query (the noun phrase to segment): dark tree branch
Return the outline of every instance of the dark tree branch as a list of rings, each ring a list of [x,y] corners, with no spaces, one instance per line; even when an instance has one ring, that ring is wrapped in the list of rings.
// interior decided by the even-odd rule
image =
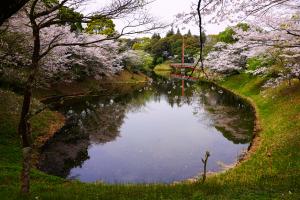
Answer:
[[[254,14],[257,13],[261,12],[265,13],[267,12],[274,7],[278,6],[290,1],[291,0],[275,0],[271,1],[266,3],[268,4],[258,5],[258,7],[250,11],[248,11],[247,15],[249,16]]]
[[[293,33],[291,30],[287,30],[287,34],[292,35],[298,37],[300,37],[300,34]]]
[[[203,38],[202,21],[201,10],[201,6],[202,0],[198,0],[198,2],[197,11],[199,20],[198,23],[200,34],[199,44],[200,48],[200,57],[193,69],[192,74],[192,76],[198,64],[200,63],[200,67],[202,72],[203,72],[207,79],[208,77],[209,76],[205,73],[204,69],[203,58],[203,51],[204,43]]]
[[[59,37],[63,36],[63,34],[59,34],[57,35],[52,39],[48,45],[47,49],[42,53],[41,54],[39,57],[39,61],[40,60],[48,54],[53,48],[52,47],[55,42],[59,39]]]
[[[9,18],[23,7],[29,0],[1,0],[0,3],[0,26]]]
[[[86,47],[90,47],[89,45],[100,43],[106,41],[119,39],[121,37],[127,35],[131,35],[136,34],[149,32],[154,30],[161,29],[167,27],[167,25],[157,27],[155,26],[137,31],[127,32],[125,32],[125,29],[129,28],[133,28],[141,26],[142,25],[129,25],[123,28],[121,33],[117,35],[110,37],[108,37],[101,39],[88,42],[67,43],[56,43],[55,45],[55,41],[62,35],[60,35],[51,41],[47,49],[40,55],[40,59],[44,57],[52,50],[57,47],[64,46],[77,46]]]

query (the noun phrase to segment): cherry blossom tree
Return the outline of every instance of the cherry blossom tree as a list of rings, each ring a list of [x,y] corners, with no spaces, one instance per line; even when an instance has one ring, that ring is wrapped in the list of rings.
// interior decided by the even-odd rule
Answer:
[[[64,42],[89,43],[98,40],[104,40],[99,44],[91,44],[87,46],[83,47],[78,45],[74,46],[59,46],[55,48],[51,51],[43,58],[42,63],[41,69],[45,72],[46,77],[56,76],[64,74],[71,74],[71,76],[77,75],[70,73],[73,67],[78,67],[85,71],[87,76],[97,78],[104,74],[113,74],[117,72],[122,69],[122,56],[119,52],[119,42],[112,40],[105,40],[107,36],[101,35],[92,35],[85,33],[78,34],[69,32],[69,27],[62,27],[58,26],[51,29],[51,32],[54,36],[58,32],[65,32],[65,37],[59,42]],[[77,78],[75,77],[69,77],[70,81]]]
[[[213,51],[210,52],[206,58],[205,62],[205,66],[212,70],[220,73],[229,74],[244,70],[246,66],[246,59],[254,57],[264,55],[268,57],[283,68],[277,75],[277,78],[273,78],[267,82],[266,86],[275,86],[284,80],[289,80],[293,78],[299,78],[300,67],[299,66],[300,51],[299,44],[299,37],[287,32],[287,28],[295,30],[299,30],[297,19],[297,15],[290,15],[285,18],[281,16],[277,18],[275,14],[273,14],[274,18],[267,15],[260,18],[260,23],[252,24],[250,25],[248,30],[244,31],[238,28],[234,28],[236,42],[234,44],[218,43],[215,45]],[[263,67],[250,72],[254,75],[269,73],[269,68]]]
[[[101,42],[101,45],[91,45],[87,47],[73,46],[75,47],[67,46],[58,46],[48,53],[41,61],[41,72],[39,78],[40,79],[51,81],[55,77],[56,81],[59,75],[63,81],[71,81],[77,78],[73,68],[78,67],[84,71],[88,72],[88,77],[98,77],[104,74],[109,75],[117,72],[122,69],[122,56],[125,54],[119,54],[119,43],[115,40],[108,40]],[[30,68],[30,56],[28,52],[30,52],[32,48],[32,44],[29,42],[24,42],[31,40],[30,32],[27,33],[18,31],[14,26],[18,25],[18,27],[23,25],[18,23],[18,18],[13,17],[9,22],[14,25],[10,27],[6,37],[1,37],[1,48],[0,55],[1,59],[0,64],[4,66],[15,66],[19,68]],[[58,32],[64,35],[60,41],[87,42],[104,39],[107,36],[99,35],[93,35],[84,33],[78,34],[74,32],[70,32],[70,26],[53,26],[50,28],[46,28],[41,35],[43,43],[48,44],[48,39],[54,37]],[[63,76],[63,75],[67,75],[67,79]]]
[[[129,69],[129,70],[134,72],[147,71],[152,67],[153,61],[153,57],[148,53],[142,50],[129,50],[124,52],[121,54],[123,62],[125,66],[123,66]]]
[[[257,16],[261,16],[269,12],[274,10],[278,11],[280,10],[285,12],[290,11],[295,11],[299,9],[299,5],[300,1],[298,0],[254,0],[250,1],[246,0],[198,0],[192,3],[192,10],[188,13],[183,13],[179,15],[184,18],[183,19],[188,22],[192,20],[197,20],[198,14],[198,7],[200,3],[200,11],[203,17],[204,17],[203,24],[210,23],[221,23],[225,21],[238,22],[242,21],[249,17]]]
[[[241,0],[219,0],[215,1],[209,0],[198,0],[193,4],[191,13],[178,14],[178,17],[183,18],[184,23],[195,21],[201,30],[203,25],[207,23],[222,23],[247,21],[254,29],[246,32],[240,30],[236,35],[239,41],[239,42],[233,45],[218,44],[216,47],[217,51],[209,55],[206,64],[215,70],[220,71],[237,70],[241,68],[235,64],[238,61],[244,60],[243,57],[252,52],[256,54],[261,53],[266,49],[275,48],[280,49],[283,55],[281,57],[285,59],[287,64],[285,65],[291,73],[289,76],[293,77],[297,77],[298,72],[296,63],[292,65],[298,52],[300,31],[299,22],[299,11],[300,0],[257,0],[251,1]],[[220,59],[216,59],[221,56],[223,61],[222,63]],[[221,51],[220,46],[226,47]],[[204,45],[200,41],[200,46]],[[251,55],[247,55],[247,57],[251,57]],[[292,57],[292,59],[287,59]]]
[[[222,42],[218,42],[214,47],[213,51],[210,52],[206,58],[204,63],[205,67],[212,71],[214,71],[223,74],[229,75],[245,69],[246,65],[246,56],[242,55],[243,50],[244,52],[244,47],[242,46],[243,45],[239,46],[237,44],[231,45],[233,44],[227,44]]]

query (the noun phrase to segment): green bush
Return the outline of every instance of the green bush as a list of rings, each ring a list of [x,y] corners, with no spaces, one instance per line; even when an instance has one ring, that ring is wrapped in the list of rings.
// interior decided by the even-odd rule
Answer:
[[[246,23],[239,23],[235,26],[238,27],[240,29],[241,29],[245,32],[247,32],[249,30],[250,26]]]
[[[164,61],[163,57],[158,57],[156,60],[155,64],[162,64]]]
[[[131,57],[129,57],[123,60],[125,68],[130,71],[135,73],[139,72],[143,72],[152,71],[150,70],[154,67],[153,62],[154,64],[153,58],[151,55],[142,50],[135,50],[133,56],[135,53],[135,56]]]
[[[233,29],[228,27],[229,28],[224,29],[226,30],[224,31],[220,33],[219,32],[218,39],[221,43],[222,42],[231,44],[236,42],[238,40],[236,39],[232,36],[236,34],[234,30]]]
[[[247,61],[247,68],[250,70],[255,70],[262,67],[270,67],[276,63],[276,60],[275,59],[271,57],[261,56],[256,56],[258,57],[249,58]]]
[[[230,44],[232,44],[238,41],[238,39],[234,38],[234,35],[237,33],[232,29],[234,28],[228,27],[224,30],[225,31],[219,33],[218,37],[218,41]],[[235,27],[240,29],[246,32],[247,31],[249,30],[250,26],[248,24],[244,23],[240,23],[235,26]]]

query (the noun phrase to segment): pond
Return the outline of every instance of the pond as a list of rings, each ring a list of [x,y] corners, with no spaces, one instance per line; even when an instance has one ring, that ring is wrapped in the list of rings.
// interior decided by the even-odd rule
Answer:
[[[226,166],[234,164],[248,147],[251,141],[254,122],[254,116],[252,108],[237,97],[211,84],[205,83],[196,84],[186,81],[160,78],[156,78],[152,83],[139,85],[106,85],[100,95],[69,99],[56,105],[56,109],[64,113],[68,120],[66,126],[46,143],[42,149],[39,164],[39,169],[47,173],[69,179],[77,179],[83,182],[89,182],[102,181],[108,183],[170,183],[199,176],[202,172],[203,166],[201,159],[208,150],[211,155],[208,161],[208,171],[215,172],[223,170]]]

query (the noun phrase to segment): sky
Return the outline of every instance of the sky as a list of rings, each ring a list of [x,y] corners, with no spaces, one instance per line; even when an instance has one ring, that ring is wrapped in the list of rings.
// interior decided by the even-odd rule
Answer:
[[[149,6],[150,12],[151,13],[155,16],[160,17],[158,18],[167,22],[171,22],[174,21],[175,15],[179,13],[186,12],[190,12],[192,3],[198,2],[194,0],[157,0]],[[207,25],[203,28],[205,28],[207,34],[216,34],[224,30],[226,26],[216,25]],[[194,24],[191,24],[187,25],[182,25],[180,28],[182,29],[183,27],[187,28],[181,32],[185,33],[190,29],[193,34],[199,34],[199,28]]]
[[[172,23],[175,19],[175,15],[179,13],[186,12],[190,12],[192,3],[196,0],[156,0],[148,6],[148,12],[160,21],[166,24]],[[84,12],[94,11],[102,7],[106,3],[111,1],[109,0],[91,0],[85,5]],[[216,34],[222,31],[226,28],[227,24],[219,25],[213,24],[205,25],[204,29],[205,29],[206,34]],[[178,26],[181,31],[181,33],[185,33],[189,30],[191,30],[192,34],[199,34],[199,30],[196,24],[187,24]],[[119,20],[115,20],[116,28],[119,32],[122,28],[123,22]],[[164,36],[170,27],[165,30],[155,31]],[[178,28],[175,28],[175,32],[176,30]],[[139,36],[144,36],[143,34]]]

